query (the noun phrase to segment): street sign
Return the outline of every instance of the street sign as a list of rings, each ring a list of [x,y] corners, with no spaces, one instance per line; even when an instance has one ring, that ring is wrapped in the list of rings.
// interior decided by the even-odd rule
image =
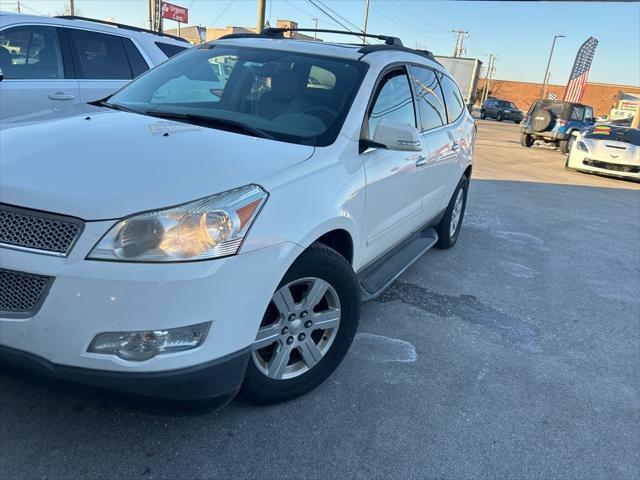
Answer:
[[[180,23],[188,23],[188,9],[183,7],[164,2],[162,2],[162,18],[166,19],[173,20]]]

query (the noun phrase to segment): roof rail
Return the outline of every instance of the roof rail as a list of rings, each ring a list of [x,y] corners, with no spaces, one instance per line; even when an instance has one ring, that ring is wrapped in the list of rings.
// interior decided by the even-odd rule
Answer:
[[[414,49],[400,45],[378,44],[380,45],[367,45],[360,48],[358,52],[364,56],[374,52],[387,50],[400,51],[411,53],[425,57],[437,63],[439,63],[435,58],[431,51],[418,49]]]
[[[70,20],[80,20],[85,21],[117,27],[122,29],[153,34],[165,37],[184,42],[189,43],[186,39],[176,36],[164,33],[142,28],[124,24],[103,20],[80,16],[70,15],[61,15],[53,17],[56,18]]]
[[[284,37],[284,32],[302,32],[325,33],[349,35],[367,38],[373,38],[384,41],[386,45],[403,46],[402,41],[397,37],[381,35],[369,34],[361,32],[354,32],[346,30],[318,29],[282,28],[267,28],[262,30],[261,35],[272,37],[276,36],[279,37]]]
[[[218,38],[216,40],[230,39],[253,38],[263,38],[266,36],[261,34],[252,32],[245,32],[241,33],[233,33],[224,35]]]

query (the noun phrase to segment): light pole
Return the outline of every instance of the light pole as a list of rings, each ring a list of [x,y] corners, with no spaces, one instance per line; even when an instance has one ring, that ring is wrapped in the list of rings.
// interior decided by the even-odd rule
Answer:
[[[543,84],[541,90],[540,98],[544,98],[546,87],[548,74],[553,53],[556,41],[559,38],[566,38],[564,37],[566,36],[557,34],[558,35],[555,35],[553,40],[551,50],[549,56],[547,65],[544,77],[543,78]]]

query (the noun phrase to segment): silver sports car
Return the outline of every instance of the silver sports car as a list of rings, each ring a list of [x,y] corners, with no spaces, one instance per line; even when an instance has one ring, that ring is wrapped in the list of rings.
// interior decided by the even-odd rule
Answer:
[[[640,180],[640,129],[610,125],[596,125],[581,133],[576,133],[565,165],[569,169],[590,173]]]

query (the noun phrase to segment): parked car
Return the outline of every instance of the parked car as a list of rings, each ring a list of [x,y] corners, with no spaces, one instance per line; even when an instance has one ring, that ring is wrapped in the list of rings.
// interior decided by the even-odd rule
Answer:
[[[407,48],[390,36],[385,45],[358,46],[284,39],[281,30],[269,30],[260,35],[233,35],[192,49],[145,73],[108,99],[62,112],[49,112],[28,122],[6,123],[0,131],[0,276],[0,360],[40,367],[56,377],[163,400],[204,401],[222,406],[241,390],[248,399],[261,403],[279,402],[304,394],[325,380],[342,361],[356,333],[361,301],[374,298],[417,258],[433,246],[450,249],[457,242],[462,226],[471,171],[476,128],[454,80],[431,56]],[[191,79],[200,89],[207,64],[233,64],[218,100],[166,102],[153,94],[178,78]],[[311,78],[323,78],[323,89]],[[222,81],[212,73],[211,84]]]
[[[521,144],[526,147],[531,147],[536,140],[542,140],[548,143],[552,143],[559,147],[564,154],[569,152],[573,139],[572,132],[583,130],[594,124],[593,108],[582,104],[553,100],[537,100],[530,107],[522,122],[521,130]]]
[[[103,98],[113,93],[135,77],[172,56],[190,47],[189,43],[182,39],[145,30],[140,28],[79,17],[48,17],[7,13],[0,13],[0,120],[75,103],[85,103]]]
[[[514,121],[516,123],[520,123],[523,118],[523,114],[512,102],[504,100],[494,99],[487,99],[481,107],[480,116],[482,119],[489,118],[494,118],[499,121],[508,120]]]
[[[575,141],[567,158],[566,165],[568,169],[585,172],[636,180],[640,180],[640,130],[623,126],[609,125],[596,125],[582,133],[574,132]]]

